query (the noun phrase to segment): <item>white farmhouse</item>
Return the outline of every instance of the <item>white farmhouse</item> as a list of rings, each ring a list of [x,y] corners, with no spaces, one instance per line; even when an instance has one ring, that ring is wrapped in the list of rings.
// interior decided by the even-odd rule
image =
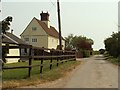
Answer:
[[[34,17],[23,32],[22,32],[21,36],[20,34],[22,40],[31,45],[38,47],[42,47],[52,49],[57,49],[57,47],[59,44],[59,34],[56,29],[52,26],[50,24],[48,11],[47,13],[43,13],[43,12],[39,15],[41,15],[41,20],[38,19]],[[65,46],[65,41],[62,37],[62,45],[64,49]]]

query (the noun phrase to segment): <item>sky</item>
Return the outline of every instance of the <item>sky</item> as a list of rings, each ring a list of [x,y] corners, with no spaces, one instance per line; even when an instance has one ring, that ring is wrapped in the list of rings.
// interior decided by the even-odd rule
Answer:
[[[119,0],[118,7],[118,27],[119,25],[118,29],[120,32],[120,2]]]
[[[93,39],[94,43],[93,48],[95,50],[99,50],[100,48],[104,48],[104,40],[112,34],[112,32],[117,32],[118,30],[118,1],[120,0],[66,0],[66,2],[65,2],[62,0],[60,0],[61,25],[62,35],[64,37],[68,36],[70,34],[85,36],[89,38]],[[5,0],[3,1],[2,2],[2,8],[0,4],[0,7],[2,9],[2,13],[0,13],[1,16],[2,14],[2,18],[0,18],[0,20],[2,20],[8,16],[12,16],[13,18],[13,20],[11,24],[11,29],[15,30],[14,31],[14,34],[18,36],[21,34],[32,19],[34,17],[40,19],[40,14],[42,11],[46,12],[48,11],[50,15],[50,22],[51,26],[53,26],[58,30],[57,11],[57,5],[55,1],[56,0]]]

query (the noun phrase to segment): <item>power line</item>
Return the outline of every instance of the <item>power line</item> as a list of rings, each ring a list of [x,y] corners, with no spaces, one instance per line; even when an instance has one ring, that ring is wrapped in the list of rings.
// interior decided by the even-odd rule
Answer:
[[[52,5],[49,10],[50,11],[54,8],[52,7],[56,7],[55,2],[53,2],[50,0],[51,5]]]
[[[51,0],[51,3],[54,7],[55,5],[55,1],[54,4]]]

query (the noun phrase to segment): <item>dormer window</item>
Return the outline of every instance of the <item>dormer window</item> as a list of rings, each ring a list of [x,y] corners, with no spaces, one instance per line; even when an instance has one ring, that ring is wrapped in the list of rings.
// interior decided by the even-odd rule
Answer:
[[[32,31],[36,31],[37,29],[37,27],[32,27]]]

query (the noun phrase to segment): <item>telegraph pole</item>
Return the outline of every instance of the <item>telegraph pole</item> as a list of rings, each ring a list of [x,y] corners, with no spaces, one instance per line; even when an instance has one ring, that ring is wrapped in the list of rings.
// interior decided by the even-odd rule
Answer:
[[[58,16],[58,21],[59,33],[59,49],[62,50],[62,41],[61,38],[62,40],[61,33],[61,27],[60,14],[60,9],[59,0],[57,0],[57,4]]]

